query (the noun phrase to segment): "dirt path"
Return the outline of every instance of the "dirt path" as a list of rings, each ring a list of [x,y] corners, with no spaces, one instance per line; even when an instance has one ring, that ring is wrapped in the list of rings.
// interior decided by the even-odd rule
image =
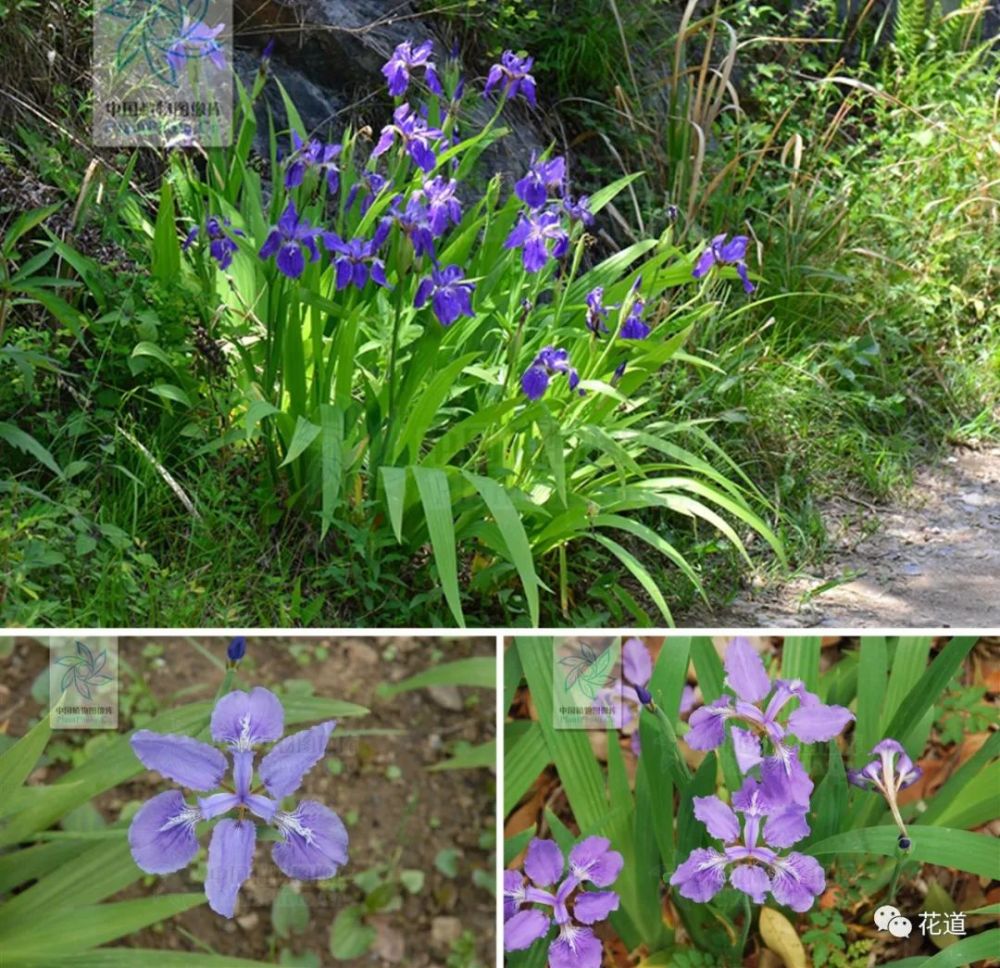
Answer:
[[[738,627],[859,627],[1000,626],[1000,447],[975,450],[955,448],[941,463],[917,472],[912,490],[901,502],[882,507],[840,499],[829,502],[823,512],[834,551],[821,565],[784,583],[770,586],[756,581],[725,608],[688,615],[683,623]],[[822,586],[844,580],[823,592]]]

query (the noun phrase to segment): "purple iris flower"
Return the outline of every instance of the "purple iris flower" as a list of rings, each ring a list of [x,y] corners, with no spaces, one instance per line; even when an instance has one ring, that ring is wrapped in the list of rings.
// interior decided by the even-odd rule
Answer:
[[[622,339],[640,340],[645,339],[651,331],[650,326],[641,318],[645,308],[645,302],[641,299],[636,299],[632,304],[620,330],[620,335]]]
[[[594,216],[589,207],[589,196],[581,196],[575,200],[567,192],[563,198],[563,207],[571,222],[579,221],[585,226],[591,225],[594,220]]]
[[[529,844],[524,863],[524,875],[515,870],[504,871],[504,948],[508,951],[525,949],[547,934],[554,921],[559,933],[548,949],[548,968],[601,968],[603,947],[590,926],[607,918],[619,905],[619,897],[616,891],[590,891],[581,889],[585,883],[601,888],[611,887],[620,874],[624,861],[620,853],[610,849],[610,840],[591,835],[570,850],[568,864],[555,841],[536,838]],[[568,908],[572,899],[572,915]]]
[[[579,373],[570,365],[568,352],[564,349],[546,346],[537,355],[532,363],[522,376],[521,382],[522,390],[531,401],[539,400],[548,387],[551,376],[562,373],[567,376],[570,389],[576,390],[579,383]],[[579,395],[584,395],[582,388]]]
[[[545,265],[549,257],[559,260],[566,254],[569,244],[569,238],[557,214],[551,211],[521,213],[517,222],[504,244],[506,249],[522,248],[522,257],[524,268],[531,273],[540,271]]]
[[[754,284],[749,280],[745,258],[749,240],[747,236],[735,236],[727,243],[725,233],[714,237],[699,258],[692,272],[692,276],[696,279],[704,277],[714,265],[734,264],[746,293],[750,295],[755,289]]]
[[[798,852],[779,855],[773,848],[786,848],[809,834],[805,807],[788,806],[775,809],[753,777],[747,777],[739,791],[733,795],[731,807],[715,796],[693,798],[694,814],[707,828],[711,836],[723,842],[725,849],[696,848],[671,876],[670,881],[683,897],[701,903],[711,900],[724,886],[728,867],[730,884],[750,897],[755,903],[762,904],[768,891],[780,903],[798,912],[808,911],[825,888],[824,870],[815,858]],[[742,830],[735,810],[744,815]]]
[[[535,79],[530,72],[535,61],[529,56],[521,58],[512,51],[506,50],[502,54],[500,63],[491,66],[484,89],[484,95],[489,95],[495,86],[502,84],[504,96],[512,99],[521,93],[532,107],[537,107]]]
[[[442,176],[437,176],[425,183],[418,193],[426,200],[431,230],[435,237],[441,237],[451,224],[456,225],[460,222],[462,216],[461,205],[457,197],[458,182],[454,179],[446,179]]]
[[[234,228],[230,219],[211,216],[205,220],[204,232],[210,243],[209,248],[210,255],[217,263],[221,270],[227,269],[232,263],[233,255],[237,250],[237,244],[232,236],[243,236],[244,232],[238,228]],[[201,232],[201,227],[196,225],[188,233],[181,248],[186,251],[192,245]]]
[[[863,789],[878,789],[885,798],[900,832],[899,846],[905,850],[910,846],[907,830],[898,806],[898,795],[901,790],[911,785],[922,777],[922,769],[915,764],[898,741],[888,738],[877,743],[870,754],[875,758],[859,770],[848,770],[847,777],[849,782]]]
[[[327,183],[330,192],[335,193],[339,186],[340,170],[336,161],[342,151],[342,144],[324,144],[317,139],[312,139],[306,144],[294,129],[291,135],[293,150],[289,157],[289,161],[285,176],[285,189],[291,189],[302,184],[307,170],[311,168],[326,172]]]
[[[421,281],[415,295],[414,306],[419,309],[423,307],[429,299],[434,313],[443,327],[450,326],[460,315],[473,316],[471,297],[476,285],[464,279],[462,269],[456,265],[450,265],[443,268],[432,269],[432,274]]]
[[[596,335],[609,332],[606,322],[610,309],[603,304],[604,289],[601,285],[591,290],[587,295],[585,299],[587,307],[586,325],[589,330]]]
[[[724,742],[726,721],[738,722],[749,728],[732,727],[731,732],[737,762],[743,774],[760,765],[764,795],[772,802],[808,805],[813,783],[800,762],[796,746],[790,745],[789,740],[795,738],[804,743],[827,741],[838,735],[854,717],[845,707],[825,705],[798,680],[779,680],[772,686],[761,659],[747,638],[735,637],[730,644],[725,655],[726,683],[736,697],[725,695],[695,711],[689,719],[690,728],[685,738],[691,749],[713,750]],[[777,722],[779,713],[791,699],[798,699],[798,704],[784,724]],[[771,756],[763,757],[762,739],[767,739],[773,751]],[[764,700],[770,695],[770,701],[764,706]]]
[[[372,153],[372,157],[378,157],[388,151],[398,136],[407,152],[416,165],[426,172],[433,170],[437,161],[430,143],[442,138],[443,134],[440,130],[429,126],[424,119],[410,109],[409,105],[404,103],[395,110],[393,116],[393,123],[383,127],[380,137]]]
[[[381,70],[388,82],[388,89],[391,96],[395,97],[404,94],[408,87],[412,71],[419,67],[424,68],[427,85],[434,94],[440,96],[444,94],[434,63],[431,59],[433,43],[430,39],[414,47],[411,41],[405,41],[399,44]]]
[[[318,261],[320,254],[315,241],[321,230],[313,227],[308,220],[298,214],[293,201],[289,201],[276,226],[272,227],[268,236],[259,253],[260,258],[266,260],[275,254],[277,267],[287,277],[295,279],[301,276],[305,267],[304,249],[309,255],[309,262]]]
[[[197,805],[188,804],[179,789],[157,794],[140,808],[130,824],[128,839],[135,863],[147,873],[164,874],[186,867],[198,852],[197,824],[238,808],[238,818],[218,821],[211,834],[205,890],[209,905],[218,914],[232,918],[239,890],[251,871],[258,824],[246,812],[275,827],[281,836],[271,851],[275,863],[287,876],[299,879],[324,879],[332,876],[347,860],[348,833],[338,815],[319,802],[304,800],[288,813],[279,809],[281,799],[297,791],[306,772],[322,758],[336,722],[328,721],[282,739],[285,713],[277,696],[259,686],[248,693],[236,690],[221,697],[213,710],[210,725],[212,740],[227,747],[233,757],[233,792],[220,792],[198,798]],[[216,747],[187,736],[139,730],[131,738],[132,749],[144,766],[193,791],[205,793],[220,787],[229,764],[226,755]],[[266,796],[253,785],[255,747],[272,741],[276,743],[260,761],[256,772]]]
[[[887,797],[891,791],[895,794],[916,782],[922,775],[922,769],[914,763],[900,743],[893,739],[883,739],[873,748],[871,754],[875,758],[860,770],[848,770],[847,777],[850,783],[863,789],[878,789]]]
[[[434,257],[434,234],[431,227],[430,215],[427,207],[416,194],[409,196],[404,206],[402,195],[397,195],[390,204],[390,210],[393,220],[410,241],[417,256],[428,255]]]
[[[166,51],[166,58],[174,77],[184,71],[187,60],[199,60],[208,58],[216,69],[224,70],[226,66],[225,54],[217,38],[226,26],[221,23],[211,28],[201,20],[192,20],[185,14],[179,35]]]
[[[527,175],[515,183],[515,195],[532,209],[541,209],[546,203],[551,188],[559,190],[565,181],[565,158],[561,155],[546,161],[537,161],[533,154]]]
[[[348,210],[352,206],[360,191],[364,188],[365,192],[360,208],[360,215],[365,215],[378,195],[388,185],[388,179],[376,172],[364,172],[362,181],[357,181],[351,187],[348,193],[345,206]]]
[[[371,240],[356,238],[346,242],[333,232],[322,232],[323,243],[332,254],[336,273],[335,285],[338,292],[351,284],[362,290],[370,278],[381,287],[389,288],[385,273],[384,263],[376,254],[387,237],[391,226],[391,219],[382,219]]]

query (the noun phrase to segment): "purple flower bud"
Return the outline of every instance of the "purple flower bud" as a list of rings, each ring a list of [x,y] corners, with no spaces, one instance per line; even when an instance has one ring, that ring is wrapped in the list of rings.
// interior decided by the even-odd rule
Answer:
[[[229,661],[234,664],[239,661],[244,657],[246,649],[246,640],[245,636],[235,636],[232,640],[228,647],[227,652]]]

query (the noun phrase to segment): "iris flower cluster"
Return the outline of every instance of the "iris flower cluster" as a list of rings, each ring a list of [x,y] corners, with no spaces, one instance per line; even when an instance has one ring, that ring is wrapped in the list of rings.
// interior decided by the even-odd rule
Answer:
[[[257,255],[289,280],[301,279],[308,266],[328,256],[335,290],[364,289],[371,283],[390,290],[384,251],[392,233],[404,250],[393,264],[398,276],[415,266],[419,274],[414,290],[413,309],[431,311],[442,326],[450,326],[463,316],[474,316],[476,281],[466,278],[462,266],[438,259],[445,236],[463,220],[459,181],[450,174],[437,173],[441,151],[459,142],[454,107],[463,97],[464,83],[457,83],[441,128],[432,123],[427,106],[415,106],[405,99],[417,77],[438,97],[445,97],[431,41],[399,43],[382,69],[390,96],[398,99],[391,120],[382,129],[371,152],[368,170],[344,174],[341,169],[345,146],[292,130],[281,183],[287,198],[274,224],[270,225]],[[593,220],[588,197],[570,195],[566,158],[532,156],[527,172],[514,184],[514,194],[521,204],[503,247],[519,252],[524,271],[533,275],[567,256],[574,224],[589,225]],[[603,287],[595,287],[586,297],[586,325],[597,336],[610,332],[607,320],[612,309],[622,309],[617,335],[622,340],[639,341],[648,337],[652,328],[644,318],[645,302],[637,296],[638,278],[623,306],[605,307]],[[507,50],[488,72],[483,97],[499,93],[505,101],[522,96],[533,108],[538,105],[532,57]],[[546,345],[538,351],[521,377],[521,389],[531,402],[540,399],[557,375],[566,375],[570,390],[582,394],[579,375],[564,348]],[[343,180],[350,184],[338,211],[359,214],[364,221],[374,203],[380,199],[381,215],[369,229],[351,238],[316,221],[316,207],[305,194],[322,184],[331,196],[340,191]],[[241,232],[226,219],[214,216],[188,234],[185,249],[201,234],[209,240],[210,255],[224,271],[231,266]],[[713,240],[693,271],[698,278],[716,264],[735,264],[745,282],[745,236],[726,242],[722,235]],[[413,187],[386,199],[395,179],[373,169],[395,145],[400,149],[400,166],[408,159],[422,175]],[[613,372],[612,385],[621,379],[627,361],[620,361]],[[261,63],[266,66],[274,44],[269,44]]]
[[[535,273],[544,268],[550,258],[558,261],[567,254],[570,238],[561,216],[568,214],[571,220],[577,220],[588,224],[592,219],[586,196],[573,201],[568,194],[565,159],[561,156],[546,160],[539,160],[533,157],[527,174],[515,183],[515,194],[527,207],[519,213],[517,221],[504,244],[506,249],[521,249],[523,266],[528,273]],[[557,203],[548,205],[553,196]]]
[[[291,879],[327,879],[348,861],[348,832],[338,815],[320,802],[304,799],[288,811],[281,809],[281,801],[298,790],[305,774],[323,757],[336,721],[328,721],[283,738],[284,711],[278,697],[259,686],[250,692],[234,691],[219,698],[209,722],[212,740],[226,748],[232,761],[232,781],[224,783],[231,761],[221,749],[191,737],[140,730],[131,737],[131,747],[144,766],[196,793],[206,794],[190,804],[181,790],[168,790],[146,801],[133,818],[127,835],[133,857],[140,869],[153,874],[171,873],[188,865],[198,852],[197,825],[237,811],[214,824],[209,845],[205,891],[211,910],[228,918],[233,917],[239,889],[251,874],[258,824],[249,815],[276,829],[279,836],[271,852],[276,866]],[[256,762],[258,749],[268,743],[276,744]]]
[[[548,948],[548,968],[601,968],[603,947],[590,926],[607,918],[619,905],[619,895],[613,890],[584,890],[585,883],[600,888],[610,887],[620,874],[624,862],[621,853],[610,849],[610,840],[591,835],[569,850],[568,862],[558,845],[552,840],[534,838],[528,846],[522,871],[505,870],[503,888],[504,910],[504,946],[507,951],[526,949],[556,926],[559,932]]]
[[[625,303],[608,306],[604,304],[604,289],[600,285],[589,292],[585,298],[586,308],[585,325],[595,336],[610,333],[606,321],[611,311],[622,309],[623,304],[627,309],[619,333],[620,338],[630,340],[643,340],[651,333],[651,326],[642,318],[645,311],[645,301],[636,295],[643,278],[639,276],[635,279]]]
[[[696,901],[706,901],[723,887],[728,869],[730,883],[759,903],[769,890],[779,902],[799,911],[807,910],[824,887],[822,869],[814,859],[797,853],[780,856],[774,848],[786,848],[808,834],[807,814],[813,785],[798,756],[799,744],[828,741],[838,735],[854,717],[845,707],[824,704],[798,680],[779,680],[773,685],[758,654],[747,639],[736,637],[725,654],[726,685],[736,695],[725,695],[691,713],[686,741],[692,749],[711,750],[723,745],[728,723],[738,767],[747,776],[740,790],[732,795],[732,809],[716,797],[695,798],[695,815],[705,824],[710,834],[724,843],[723,852],[710,848],[696,849],[670,878],[682,895]],[[786,720],[780,716],[789,702],[798,702]],[[734,811],[744,813],[742,832]],[[759,779],[749,773],[759,769]]]

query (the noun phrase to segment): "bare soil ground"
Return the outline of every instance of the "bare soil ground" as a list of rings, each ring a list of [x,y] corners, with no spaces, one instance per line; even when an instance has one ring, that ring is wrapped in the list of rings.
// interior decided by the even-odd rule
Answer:
[[[206,951],[276,963],[280,949],[317,954],[322,965],[376,968],[470,968],[494,965],[494,897],[472,879],[475,871],[494,879],[495,775],[485,768],[428,773],[428,767],[451,757],[456,742],[483,743],[495,736],[494,693],[490,690],[444,688],[403,693],[390,700],[378,698],[377,687],[421,672],[434,662],[495,653],[495,640],[341,636],[327,638],[249,639],[247,656],[239,670],[244,686],[311,683],[315,695],[355,702],[372,710],[367,716],[342,720],[331,737],[326,756],[337,761],[336,773],[321,761],[307,774],[299,795],[326,803],[346,821],[350,835],[350,857],[337,891],[325,890],[313,881],[298,885],[311,910],[307,931],[283,942],[275,938],[270,910],[277,890],[288,881],[272,863],[269,844],[258,843],[251,878],[243,885],[233,921],[217,916],[205,904],[115,944],[170,950]],[[124,638],[118,642],[122,666],[120,700],[141,694],[143,681],[160,709],[213,696],[222,673],[183,637],[159,637],[154,639]],[[423,888],[365,919],[375,931],[374,945],[364,957],[335,961],[329,950],[329,927],[341,908],[364,901],[365,894],[352,879],[381,865],[423,873]],[[19,737],[43,710],[31,693],[33,681],[47,666],[48,650],[37,641],[24,637],[0,664],[0,732]],[[115,822],[128,802],[145,800],[171,785],[149,771],[99,797],[95,803],[107,823]],[[202,852],[190,868],[162,877],[147,876],[112,900],[202,889],[195,875],[209,838],[202,834]],[[66,769],[63,763],[51,759],[30,776],[29,783],[52,782]],[[195,640],[217,656],[225,657],[226,637]],[[442,872],[437,862],[441,850],[454,850],[454,871]],[[162,655],[143,653],[150,642],[163,645]],[[121,733],[133,726],[124,712],[118,725]],[[315,658],[316,646],[327,648],[327,658]],[[465,935],[460,957],[452,943]]]
[[[828,502],[823,514],[834,548],[818,572],[799,575],[781,584],[755,581],[729,605],[715,610],[695,610],[683,618],[686,626],[775,628],[782,627],[987,627],[1000,625],[1000,448],[979,449],[956,448],[940,462],[916,473],[913,488],[898,502],[886,507],[846,498]]]

